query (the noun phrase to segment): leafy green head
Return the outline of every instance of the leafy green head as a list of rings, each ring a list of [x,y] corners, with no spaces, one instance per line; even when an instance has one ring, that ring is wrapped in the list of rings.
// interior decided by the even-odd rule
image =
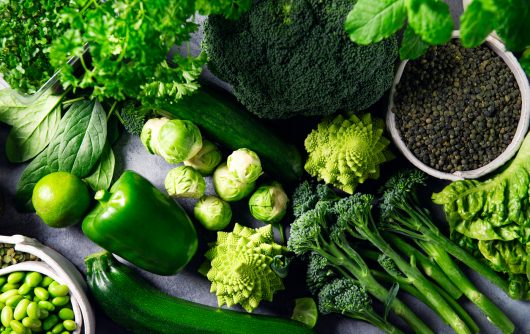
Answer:
[[[199,198],[203,196],[206,188],[206,184],[204,178],[199,172],[188,166],[180,166],[170,170],[165,179],[165,186],[166,190],[171,197],[178,198]]]
[[[170,164],[177,164],[190,159],[196,155],[202,149],[202,137],[199,128],[190,121],[182,120],[170,120],[161,127],[158,134],[158,150],[160,155]]]
[[[230,223],[232,216],[232,211],[230,205],[226,202],[215,196],[203,196],[197,203],[194,208],[194,216],[206,229],[214,231],[222,230]]]
[[[329,262],[322,256],[315,252],[310,253],[309,261],[307,270],[306,281],[307,285],[310,291],[313,295],[317,295],[324,286],[332,279],[337,277],[336,273],[332,269],[329,265]]]
[[[318,295],[319,303],[319,309],[323,314],[336,313],[342,314],[345,313],[362,313],[372,309],[372,302],[365,289],[357,284],[353,281],[347,278],[337,278],[324,286]]]
[[[249,183],[245,183],[233,177],[233,176],[229,171],[227,167],[226,162],[217,167],[213,175],[213,184],[216,192],[220,198],[228,202],[238,201],[248,196],[254,190],[255,186],[255,182]]]
[[[227,158],[227,168],[234,178],[244,183],[251,183],[256,181],[263,173],[260,159],[258,155],[254,152],[246,148],[242,148],[235,151]]]
[[[259,187],[251,197],[249,201],[249,205],[250,211],[253,217],[261,221],[269,223],[277,223],[285,216],[289,199],[280,183],[274,181],[272,184]]]
[[[192,167],[198,171],[204,176],[211,175],[222,159],[222,153],[216,145],[211,142],[207,140],[203,140],[203,144],[201,149],[195,156],[188,160],[184,161],[184,165]]]

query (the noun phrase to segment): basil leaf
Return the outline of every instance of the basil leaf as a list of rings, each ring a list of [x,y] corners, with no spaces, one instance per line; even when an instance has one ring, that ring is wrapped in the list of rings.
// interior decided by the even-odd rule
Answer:
[[[498,7],[496,13],[498,20],[498,25],[495,30],[502,39],[509,50],[516,51],[523,51],[526,47],[530,46],[530,7],[528,4],[528,0],[504,0],[499,2],[503,5]]]
[[[18,115],[20,111],[24,110],[28,106],[22,105],[15,95],[19,93],[12,89],[2,89],[0,92],[0,121],[7,124],[11,126],[16,126],[19,119]]]
[[[72,116],[66,119],[65,126],[67,130],[61,140],[58,153],[59,170],[68,171],[80,177],[84,177],[89,174],[96,164],[103,150],[106,141],[107,133],[107,129],[106,114],[98,101],[82,101],[73,104],[69,111]]]
[[[4,111],[3,115],[8,122],[13,126],[7,138],[6,145],[6,153],[9,161],[15,163],[23,162],[32,159],[46,147],[54,136],[57,131],[61,117],[61,108],[57,106],[61,100],[61,96],[56,96],[49,94],[45,94],[31,105],[22,108],[16,107],[0,107]]]
[[[103,190],[108,190],[112,182],[115,166],[115,157],[111,146],[107,143],[105,146],[99,162],[94,172],[85,179],[87,183],[94,191]]]
[[[20,209],[32,211],[31,197],[35,184],[45,175],[59,171],[69,172],[81,178],[86,177],[98,162],[103,151],[107,134],[105,113],[98,101],[81,101],[73,104],[65,114],[59,124],[59,129],[47,148],[32,161],[23,173],[17,186],[16,203]]]
[[[416,59],[423,55],[428,49],[430,45],[421,40],[420,35],[419,37],[409,25],[404,33],[399,52],[401,60],[410,59]]]
[[[406,19],[406,10],[404,4],[404,0],[359,0],[347,16],[345,24],[345,28],[352,41],[362,45],[370,44],[391,36],[399,30],[403,25]]]
[[[439,0],[406,0],[406,4],[408,12],[408,20],[409,24],[420,37],[424,41],[431,44],[442,44],[447,42],[451,37],[454,24],[447,4]]]
[[[489,11],[485,9],[481,1],[475,0],[469,6],[462,16],[460,21],[461,23],[460,31],[461,35],[461,41],[464,47],[475,47],[481,44],[494,29],[495,21],[496,20],[495,13]]]

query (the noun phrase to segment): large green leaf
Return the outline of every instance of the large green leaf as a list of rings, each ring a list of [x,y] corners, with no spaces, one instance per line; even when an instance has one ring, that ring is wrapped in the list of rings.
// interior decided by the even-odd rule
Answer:
[[[406,12],[404,4],[404,0],[359,0],[347,16],[345,24],[345,28],[351,39],[358,44],[365,45],[380,41],[385,38],[390,37],[402,27],[406,19]]]
[[[461,28],[460,26],[461,40],[462,44],[466,47],[475,47],[481,44],[492,31],[494,30],[496,17],[494,12],[487,11],[481,0],[474,0],[461,17]]]
[[[497,15],[498,19],[498,24],[495,30],[503,40],[508,49],[515,51],[523,51],[526,47],[530,46],[530,5],[527,0],[503,0],[499,2],[503,5],[498,7]]]
[[[92,174],[85,178],[85,180],[90,187],[95,191],[102,190],[108,190],[111,184],[114,173],[115,165],[115,157],[111,146],[107,143],[105,146],[99,162]]]
[[[416,59],[423,55],[429,48],[430,46],[429,44],[424,42],[414,31],[409,25],[404,33],[399,52],[401,60],[410,59]]]
[[[406,0],[406,4],[409,24],[420,37],[424,41],[431,44],[441,44],[445,43],[451,38],[452,32],[454,26],[448,5],[440,0]]]

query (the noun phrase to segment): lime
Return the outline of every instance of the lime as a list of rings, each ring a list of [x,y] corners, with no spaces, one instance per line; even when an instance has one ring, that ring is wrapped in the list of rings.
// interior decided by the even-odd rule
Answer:
[[[67,227],[76,223],[83,217],[89,206],[90,202],[90,196],[86,184],[76,176],[67,172],[56,172],[43,177],[35,186],[32,197],[32,202],[37,214],[47,225],[57,228]]]

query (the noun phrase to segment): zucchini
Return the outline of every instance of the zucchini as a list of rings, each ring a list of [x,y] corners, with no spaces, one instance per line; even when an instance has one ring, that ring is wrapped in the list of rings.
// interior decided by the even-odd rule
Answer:
[[[135,333],[186,334],[267,334],[271,333],[280,334],[310,334],[314,332],[301,323],[291,320],[261,315],[254,315],[210,307],[166,295],[153,287],[140,277],[134,273],[132,269],[120,263],[108,251],[91,255],[85,259],[87,270],[87,281],[92,294],[105,313],[118,324]]]
[[[302,177],[303,167],[300,153],[295,146],[287,143],[266,127],[258,118],[251,114],[229,94],[210,87],[202,86],[196,93],[185,97],[176,103],[158,102],[154,108],[156,112],[169,118],[175,118],[188,120],[196,124],[211,139],[231,150],[236,150],[242,148],[247,148],[257,153],[261,160],[266,172],[289,185],[293,185]]]

